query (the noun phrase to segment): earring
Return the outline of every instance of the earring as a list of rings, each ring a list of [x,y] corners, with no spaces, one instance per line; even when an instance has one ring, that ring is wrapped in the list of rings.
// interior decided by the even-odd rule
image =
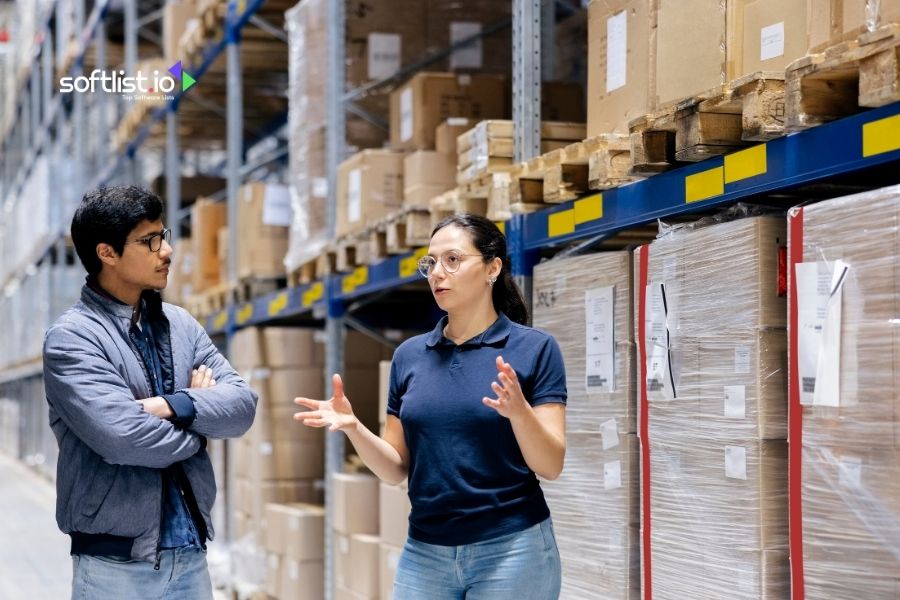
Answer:
[[[488,282],[491,287],[496,283],[496,277],[491,277]]]

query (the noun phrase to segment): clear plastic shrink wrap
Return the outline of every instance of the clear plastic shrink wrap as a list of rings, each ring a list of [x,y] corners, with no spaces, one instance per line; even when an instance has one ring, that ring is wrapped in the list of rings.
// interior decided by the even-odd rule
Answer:
[[[787,598],[789,592],[787,511],[786,378],[786,308],[779,260],[787,243],[784,218],[752,217],[703,227],[676,229],[635,252],[635,325],[638,344],[639,427],[645,471],[642,486],[642,527],[649,530],[649,542],[642,547],[644,586],[651,586],[654,600],[696,598],[715,600]]]
[[[551,511],[562,561],[563,575],[561,598],[573,600],[585,599],[636,600],[640,597],[639,518],[639,455],[636,435],[634,349],[632,315],[631,255],[626,251],[552,260],[538,265],[534,271],[534,326],[553,334],[561,348],[566,366],[568,397],[566,416],[567,451],[563,473],[557,480],[541,483]]]
[[[790,218],[791,254],[795,277],[792,284],[792,328],[796,327],[796,339],[792,334],[792,359],[791,439],[798,435],[802,439],[799,469],[792,465],[791,502],[792,530],[802,531],[802,537],[791,541],[802,543],[802,560],[793,561],[795,582],[801,577],[807,599],[864,597],[868,600],[893,600],[900,597],[900,185],[816,204],[793,210]]]

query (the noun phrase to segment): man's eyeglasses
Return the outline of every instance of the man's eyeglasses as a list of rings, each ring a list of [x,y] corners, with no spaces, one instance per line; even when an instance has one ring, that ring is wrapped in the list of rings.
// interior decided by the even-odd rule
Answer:
[[[145,244],[151,252],[159,252],[162,246],[162,241],[164,240],[169,244],[171,240],[171,229],[166,228],[161,232],[148,236],[134,240],[127,241],[126,243],[135,244]]]
[[[470,256],[483,256],[480,254],[465,254],[452,250],[443,253],[440,257],[440,262],[442,266],[447,273],[454,273],[458,271],[463,257]],[[418,262],[418,270],[422,276],[428,278],[432,273],[439,260],[429,255],[421,258]]]

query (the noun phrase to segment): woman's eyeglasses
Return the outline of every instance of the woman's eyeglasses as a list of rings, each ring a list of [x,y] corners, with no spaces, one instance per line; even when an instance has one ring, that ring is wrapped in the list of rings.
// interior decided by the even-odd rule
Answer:
[[[440,262],[442,266],[447,273],[454,273],[458,271],[463,257],[472,256],[483,256],[480,254],[464,254],[457,251],[451,250],[440,255]],[[418,262],[418,270],[422,276],[428,278],[432,273],[438,262],[438,259],[429,255],[421,258]]]

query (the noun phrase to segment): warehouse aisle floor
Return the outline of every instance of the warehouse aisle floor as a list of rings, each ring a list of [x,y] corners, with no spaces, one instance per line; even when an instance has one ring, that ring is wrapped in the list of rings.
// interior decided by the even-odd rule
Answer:
[[[0,453],[0,550],[0,600],[67,600],[70,594],[71,568],[68,538],[57,529],[55,518],[55,490],[53,484],[6,455]]]

